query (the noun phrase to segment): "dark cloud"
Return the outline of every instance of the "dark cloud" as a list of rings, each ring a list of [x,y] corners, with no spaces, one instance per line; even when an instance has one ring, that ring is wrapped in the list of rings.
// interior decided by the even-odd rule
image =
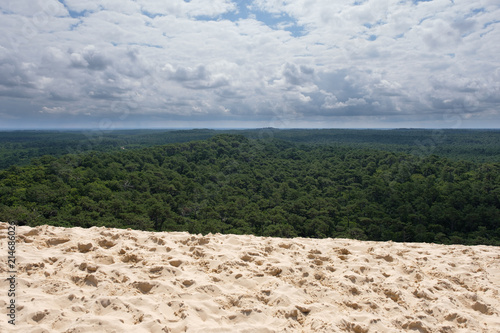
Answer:
[[[229,79],[226,75],[220,74],[218,75],[211,72],[203,65],[197,65],[195,68],[179,66],[175,68],[168,63],[163,69],[169,80],[178,82],[188,89],[200,90],[207,89],[213,89],[227,86],[231,83]]]
[[[218,96],[222,98],[222,100],[229,99],[236,99],[240,100],[245,98],[245,96],[243,92],[238,91],[234,89],[228,88],[223,88],[221,89],[217,89],[215,92]]]
[[[96,51],[94,47],[89,47],[81,53],[72,53],[70,57],[72,67],[77,68],[87,68],[91,70],[98,71],[102,71],[106,69],[111,64],[111,60],[104,55],[97,51]]]
[[[49,94],[49,99],[53,101],[66,102],[78,101],[78,97],[71,93],[68,94],[60,91],[50,91]]]
[[[302,85],[312,80],[314,72],[314,68],[304,65],[298,66],[292,63],[286,63],[282,68],[282,74],[285,78],[287,83],[291,85]]]
[[[164,69],[168,76],[169,80],[182,81],[192,81],[205,80],[208,74],[206,69],[204,65],[199,65],[194,68],[179,66],[176,68],[170,65],[165,65]]]
[[[9,88],[16,88],[24,91],[22,94],[26,93],[25,89],[32,89],[36,87],[35,83],[36,77],[34,70],[33,65],[29,63],[24,63],[13,54],[12,53],[8,53],[0,56],[0,85]]]
[[[35,94],[31,92],[26,90],[14,89],[10,88],[12,89],[0,89],[0,96],[10,97],[27,99],[35,97]]]

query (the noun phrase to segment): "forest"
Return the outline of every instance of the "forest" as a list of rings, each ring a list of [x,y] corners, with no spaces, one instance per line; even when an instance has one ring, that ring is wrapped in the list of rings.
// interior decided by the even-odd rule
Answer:
[[[362,148],[376,149],[394,152],[402,152],[419,156],[436,155],[456,160],[468,160],[478,162],[500,162],[500,130],[442,129],[438,130],[420,129],[397,129],[387,130],[365,129],[287,129],[266,128],[262,129],[230,130],[195,129],[189,130],[114,130],[110,129],[94,130],[75,130],[55,131],[41,130],[0,132],[0,169],[5,169],[12,165],[28,165],[32,158],[45,155],[60,156],[67,154],[78,154],[91,151],[108,152],[126,149],[138,149],[171,143],[179,143],[206,139],[221,134],[231,134],[242,135],[250,139],[263,140],[277,139],[298,144],[329,145],[348,147],[355,149]]]
[[[32,156],[29,163],[11,164],[0,170],[0,220],[33,226],[44,224],[69,227],[101,226],[159,231],[188,231],[192,233],[228,233],[283,237],[336,237],[383,241],[500,245],[500,164],[498,160],[498,131],[461,131],[439,132],[416,130],[379,131],[333,130],[267,130],[223,132],[208,130],[187,131],[118,133],[103,138],[90,149],[78,150],[68,154],[62,140],[54,155]],[[73,133],[74,141],[69,140],[69,145],[85,140]],[[19,141],[18,146],[30,150],[29,144]]]

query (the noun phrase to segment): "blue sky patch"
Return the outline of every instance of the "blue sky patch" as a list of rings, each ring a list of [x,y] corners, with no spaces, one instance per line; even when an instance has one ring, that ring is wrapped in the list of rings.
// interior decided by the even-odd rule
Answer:
[[[485,8],[477,8],[472,10],[471,9],[471,13],[476,14],[480,13],[485,12]]]
[[[500,23],[500,20],[496,20],[488,22],[483,25],[483,28],[486,28],[491,25],[495,24]]]
[[[88,10],[78,11],[74,11],[70,9],[69,8],[63,0],[59,0],[60,3],[67,9],[70,16],[70,17],[74,18],[78,18],[87,16],[89,14],[93,12]]]
[[[150,13],[146,11],[142,10],[141,9],[141,14],[153,19],[156,17],[160,16],[164,16],[162,14],[156,13]]]
[[[298,25],[296,20],[290,16],[286,13],[281,13],[281,15],[276,15],[271,13],[260,11],[254,11],[253,14],[255,15],[256,19],[262,22],[271,28],[275,30],[285,30],[290,32],[293,37],[299,37],[305,35],[304,27]]]
[[[236,22],[241,19],[255,18],[257,20],[263,23],[274,30],[284,30],[290,32],[293,37],[299,37],[306,34],[304,27],[299,25],[296,19],[284,12],[277,14],[267,12],[255,9],[251,9],[247,2],[241,1],[236,3],[238,8],[237,11],[228,12],[218,17],[212,17],[202,16],[196,17],[196,19],[203,20],[219,20],[221,19]]]
[[[87,16],[91,12],[87,10],[81,11],[80,12],[74,11],[68,9],[68,11],[70,15],[70,17],[75,18],[79,18]]]

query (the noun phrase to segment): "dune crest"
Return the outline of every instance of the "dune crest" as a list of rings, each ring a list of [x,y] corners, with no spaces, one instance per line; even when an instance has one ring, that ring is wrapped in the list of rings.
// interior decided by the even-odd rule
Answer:
[[[93,227],[89,229],[43,226],[33,227],[17,227],[17,314],[15,331],[7,322],[8,281],[2,280],[0,331],[39,332],[267,332],[429,332],[500,332],[500,248],[488,246],[450,246],[418,243],[368,242],[344,239],[285,239],[230,235],[192,235],[184,232],[158,233]],[[0,273],[7,275],[7,224],[0,223],[1,254]]]

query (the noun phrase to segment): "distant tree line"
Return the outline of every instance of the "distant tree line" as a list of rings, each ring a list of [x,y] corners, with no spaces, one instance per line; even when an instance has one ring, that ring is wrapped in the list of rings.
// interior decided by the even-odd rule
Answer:
[[[102,152],[137,149],[172,143],[179,143],[206,139],[221,134],[237,134],[253,139],[276,139],[299,144],[327,145],[340,147],[377,149],[385,151],[409,153],[418,156],[428,156],[433,154],[455,160],[466,160],[478,162],[500,162],[500,130],[457,130],[398,129],[392,130],[327,129],[289,129],[283,130],[271,128],[263,129],[237,130],[215,130],[205,129],[183,130],[113,130],[33,131],[8,131],[0,132],[0,169],[6,169],[13,165],[28,165],[32,158],[40,157],[44,155],[61,156],[69,153],[76,154],[93,151]]]

